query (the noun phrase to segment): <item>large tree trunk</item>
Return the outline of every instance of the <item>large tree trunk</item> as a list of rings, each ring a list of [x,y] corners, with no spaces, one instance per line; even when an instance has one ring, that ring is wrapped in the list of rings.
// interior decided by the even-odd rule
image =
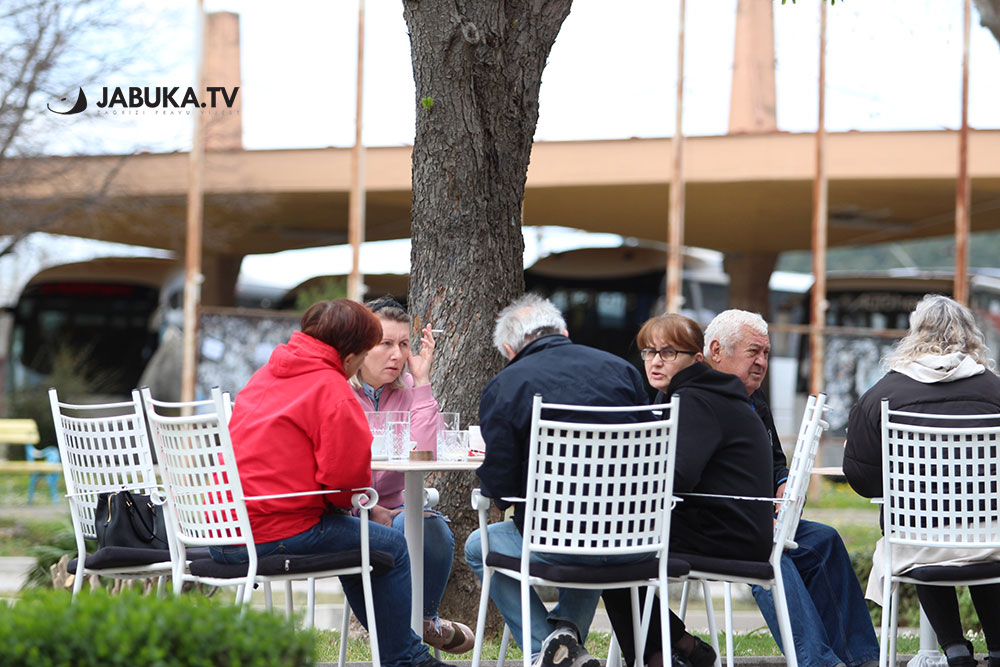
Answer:
[[[497,311],[523,292],[523,239],[521,235],[521,211],[528,162],[538,115],[538,97],[542,72],[553,42],[571,6],[571,0],[404,0],[404,16],[409,30],[416,91],[417,114],[412,173],[412,241],[409,303],[416,330],[428,322],[445,331],[438,339],[433,372],[434,392],[443,410],[460,412],[463,424],[477,423],[480,391],[504,363],[492,346],[492,331]],[[478,525],[469,504],[470,490],[477,481],[469,472],[438,476],[434,483],[441,493],[443,512],[451,517],[456,540],[456,558],[451,581],[440,610],[442,617],[472,623],[476,618],[480,585],[464,561],[464,539]]]

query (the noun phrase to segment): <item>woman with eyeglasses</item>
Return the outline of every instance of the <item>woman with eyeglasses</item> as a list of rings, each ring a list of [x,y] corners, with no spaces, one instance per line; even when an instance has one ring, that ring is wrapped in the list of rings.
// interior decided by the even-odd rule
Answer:
[[[380,322],[382,329],[382,338],[369,352],[364,362],[350,380],[356,396],[365,411],[406,411],[410,413],[410,432],[418,450],[435,451],[439,406],[432,393],[430,378],[435,341],[429,324],[422,330],[420,353],[413,355],[410,344],[410,318],[404,306],[388,295],[366,304]],[[473,649],[475,636],[469,627],[461,623],[440,619],[438,610],[450,573],[453,560],[454,537],[444,517],[439,512],[427,511],[424,522],[424,627],[423,638],[426,643],[448,653],[461,654]],[[374,486],[380,495],[379,504],[372,512],[372,520],[403,532],[404,526],[403,506],[404,472],[380,471],[374,474]]]
[[[660,391],[653,403],[669,402],[675,393],[680,399],[673,493],[736,496],[770,497],[772,451],[766,430],[750,404],[744,384],[738,377],[714,370],[703,361],[704,337],[700,326],[691,319],[677,314],[666,314],[649,319],[638,332],[637,341],[649,384]],[[670,555],[681,558],[686,554],[745,560],[767,561],[772,545],[773,517],[771,503],[691,496],[684,497],[671,514]],[[671,612],[671,632],[674,666],[706,667],[715,662],[716,654],[708,644],[686,632],[682,621]],[[604,591],[605,604],[627,663],[634,664],[629,590]],[[651,623],[644,656],[647,666],[661,659],[658,615]]]

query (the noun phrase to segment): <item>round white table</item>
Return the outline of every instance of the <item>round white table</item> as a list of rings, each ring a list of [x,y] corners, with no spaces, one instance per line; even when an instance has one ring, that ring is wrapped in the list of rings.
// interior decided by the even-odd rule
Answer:
[[[373,471],[392,471],[404,473],[404,527],[411,567],[412,598],[411,603],[411,626],[418,637],[423,637],[423,585],[424,523],[423,519],[424,503],[424,476],[430,472],[459,471],[475,471],[483,461],[480,457],[476,459],[458,462],[428,461],[400,461],[372,460],[371,467]]]

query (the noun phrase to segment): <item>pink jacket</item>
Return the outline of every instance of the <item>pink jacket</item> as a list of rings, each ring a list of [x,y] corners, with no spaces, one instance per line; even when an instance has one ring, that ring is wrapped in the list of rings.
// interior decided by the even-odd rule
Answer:
[[[409,411],[411,415],[411,440],[416,442],[416,450],[436,451],[436,441],[439,406],[431,391],[431,384],[413,388],[413,378],[408,372],[402,376],[405,387],[401,389],[394,389],[387,385],[382,391],[379,403],[379,411]],[[373,484],[379,495],[379,505],[393,509],[403,505],[404,474],[400,472],[376,471],[373,476],[374,480]],[[372,401],[360,387],[352,387],[356,397],[365,411],[371,411],[375,409]]]

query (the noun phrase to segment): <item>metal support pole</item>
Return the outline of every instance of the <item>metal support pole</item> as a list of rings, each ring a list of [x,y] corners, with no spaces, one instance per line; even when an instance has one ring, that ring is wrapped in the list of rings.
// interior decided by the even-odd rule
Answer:
[[[197,336],[198,314],[203,279],[202,270],[203,188],[204,154],[204,120],[201,112],[195,111],[194,116],[193,140],[188,165],[188,178],[183,319],[181,396],[182,402],[195,400],[197,361]],[[198,0],[197,19],[198,29],[196,82],[199,92],[204,92],[204,49],[205,17],[203,0]]]
[[[811,294],[810,339],[811,368],[810,375],[810,393],[817,394],[824,390],[823,363],[825,352],[824,332],[826,304],[827,201],[827,179],[825,155],[826,134],[825,129],[825,87],[827,15],[826,0],[820,0],[819,74],[818,81],[818,125],[816,133],[816,172],[813,190],[812,243],[812,269],[814,280]]]
[[[677,92],[674,136],[671,142],[673,161],[673,167],[669,198],[668,243],[666,296],[666,312],[679,312],[681,305],[683,259],[684,215],[684,173],[683,158],[684,138],[682,124],[683,110],[684,60],[684,44],[686,0],[679,0],[678,54]]]
[[[349,240],[352,251],[352,266],[348,279],[347,297],[358,302],[363,298],[363,278],[360,267],[360,249],[365,237],[365,182],[364,178],[365,152],[362,141],[364,36],[364,20],[365,0],[359,0],[358,29],[357,79],[356,88],[356,124],[355,141],[352,153],[352,166],[349,208]]]
[[[964,13],[962,79],[961,124],[959,135],[959,161],[956,188],[955,247],[955,270],[953,291],[955,300],[964,305],[968,305],[969,290],[968,285],[968,266],[969,260],[968,243],[971,224],[970,206],[971,192],[971,183],[968,167],[968,136],[969,68],[971,25],[971,0],[964,0]]]

